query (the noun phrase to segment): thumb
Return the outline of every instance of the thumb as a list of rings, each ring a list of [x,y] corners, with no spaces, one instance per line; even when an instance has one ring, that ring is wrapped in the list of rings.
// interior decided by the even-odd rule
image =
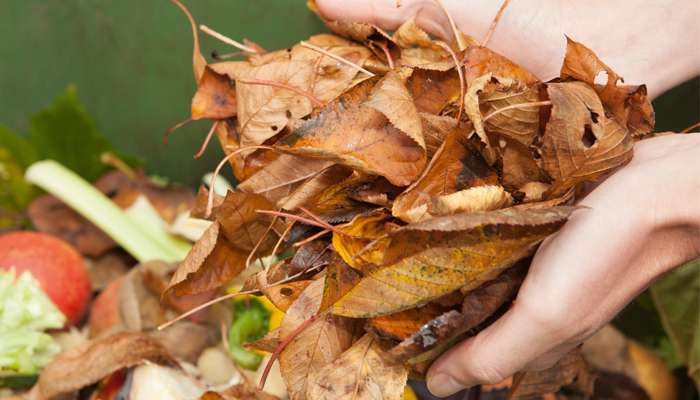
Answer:
[[[483,383],[492,384],[497,383],[525,368],[530,361],[547,352],[551,343],[556,341],[552,334],[557,331],[548,325],[550,324],[535,317],[536,313],[530,313],[517,304],[499,319],[476,336],[457,345],[442,356],[433,364],[428,373],[427,384],[430,391],[438,397],[445,397],[466,388]]]

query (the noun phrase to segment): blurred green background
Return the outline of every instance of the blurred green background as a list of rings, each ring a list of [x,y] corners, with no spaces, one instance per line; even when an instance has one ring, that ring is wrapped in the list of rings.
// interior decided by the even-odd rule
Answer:
[[[164,176],[183,183],[196,184],[204,172],[210,170],[221,154],[217,146],[211,146],[205,158],[198,161],[192,159],[208,128],[207,122],[195,123],[174,133],[168,145],[163,144],[162,138],[166,129],[189,116],[190,100],[195,87],[190,63],[192,46],[190,27],[181,11],[166,0],[131,0],[117,1],[95,0],[2,0],[0,7],[0,124],[19,132],[26,132],[28,115],[46,106],[72,82],[77,86],[79,96],[99,127],[122,153],[133,154],[145,160],[148,172]],[[250,38],[269,50],[284,47],[324,29],[316,17],[308,11],[303,0],[199,0],[187,2],[198,23],[206,24],[235,39]],[[699,120],[699,82],[695,79],[655,101],[659,130],[679,130]],[[206,53],[216,50],[225,53],[233,49],[202,34],[202,49]]]

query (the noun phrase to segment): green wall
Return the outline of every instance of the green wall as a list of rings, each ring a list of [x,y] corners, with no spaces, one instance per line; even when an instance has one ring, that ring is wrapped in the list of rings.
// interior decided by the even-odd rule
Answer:
[[[189,26],[182,12],[166,0],[0,0],[0,124],[19,131],[26,131],[26,116],[45,106],[70,83],[75,83],[82,100],[102,131],[108,135],[119,151],[141,156],[150,172],[192,184],[221,157],[220,149],[213,145],[204,159],[195,162],[191,157],[198,147],[208,127],[206,123],[197,123],[176,132],[166,147],[162,142],[163,133],[169,127],[187,117],[194,86],[190,61],[192,41]],[[247,37],[270,49],[285,47],[323,29],[322,24],[306,8],[304,0],[188,0],[188,5],[199,23],[204,23],[233,38]],[[656,102],[660,130],[678,130],[698,120],[698,81],[694,80],[673,94]],[[202,37],[203,51],[229,51],[228,47],[208,37]]]

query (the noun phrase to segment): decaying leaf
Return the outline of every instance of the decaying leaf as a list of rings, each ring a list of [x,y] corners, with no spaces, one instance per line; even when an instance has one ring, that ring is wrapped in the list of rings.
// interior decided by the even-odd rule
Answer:
[[[386,74],[383,79],[376,84],[368,99],[364,104],[379,111],[387,117],[392,124],[406,134],[418,144],[421,148],[425,149],[425,141],[423,136],[421,120],[418,111],[408,90],[405,83],[408,78],[414,72],[409,68],[404,68],[396,71],[391,71]]]
[[[500,272],[531,253],[539,242],[559,228],[573,209],[566,207],[555,207],[547,210],[518,210],[512,209],[464,214],[447,217],[439,217],[401,228],[391,234],[391,242],[385,253],[383,265],[367,272],[364,278],[330,308],[334,314],[357,318],[384,315],[415,307],[464,286],[473,288],[496,277]]]
[[[427,305],[403,311],[396,313],[369,319],[367,323],[367,328],[372,334],[381,339],[388,339],[402,341],[410,337],[419,331],[423,326],[447,311],[447,309],[435,303],[428,303]]]
[[[312,80],[313,72],[312,64],[305,61],[277,61],[251,68],[244,73],[245,81],[237,80],[236,86],[238,102],[238,119],[241,135],[240,146],[259,145],[280,132],[289,122],[293,118],[300,118],[309,114],[312,109],[312,104],[308,98],[288,89],[268,85],[244,83],[251,80],[270,81],[292,86],[300,90],[308,91]]]
[[[356,270],[351,267],[338,257],[335,257],[325,270],[324,285],[322,300],[319,309],[322,313],[325,311],[340,298],[345,294],[361,279],[362,275]]]
[[[403,365],[391,362],[384,354],[376,340],[370,335],[365,335],[356,342],[335,361],[327,366],[312,373],[309,379],[307,398],[323,400],[371,400],[375,399],[394,400],[402,400],[408,371]]]
[[[572,82],[568,83],[551,83],[546,86],[552,105],[551,115],[546,127],[543,139],[542,154],[544,169],[554,180],[552,192],[560,194],[580,182],[593,180],[622,166],[631,160],[633,141],[628,132],[615,121],[608,118],[596,93],[584,83]]]
[[[196,294],[217,288],[237,276],[245,267],[245,261],[248,254],[235,247],[223,234],[221,226],[218,222],[214,222],[205,232],[203,236],[196,243],[176,271],[169,284],[166,293],[171,291],[176,295]]]
[[[38,383],[40,393],[47,400],[57,399],[94,383],[120,369],[140,364],[147,361],[155,363],[170,365],[176,363],[161,344],[144,333],[136,332],[125,332],[91,341],[62,353],[58,356],[42,371]]]
[[[351,345],[354,329],[352,320],[327,314],[316,320],[290,342],[280,355],[280,368],[291,399],[306,399],[307,387],[314,372],[332,362]],[[324,281],[319,279],[307,287],[302,294],[287,311],[281,325],[280,336],[283,338],[293,332],[298,326],[318,312],[322,300]]]
[[[435,216],[455,213],[435,208],[436,204],[449,195],[469,189],[487,185],[496,187],[498,183],[498,177],[495,170],[491,169],[479,151],[461,133],[450,133],[444,140],[421,177],[394,201],[392,211],[393,215],[407,222],[418,222]],[[484,203],[484,207],[480,207],[476,204],[468,209],[472,211],[493,209],[494,208]]]
[[[388,213],[381,210],[367,215],[360,215],[354,218],[351,222],[339,229],[343,234],[334,233],[333,238],[333,246],[335,250],[345,263],[357,269],[362,269],[363,265],[370,264],[381,265],[384,255],[384,251],[389,242],[386,230],[384,224],[390,219]]]
[[[584,82],[595,88],[603,104],[611,112],[618,123],[629,129],[633,135],[642,135],[653,131],[655,123],[654,111],[647,96],[646,86],[617,85],[624,79],[615,72],[598,58],[595,53],[585,46],[567,37],[567,50],[560,74],[562,79],[573,79]],[[606,85],[599,85],[595,83],[596,78],[603,72],[607,75]]]
[[[405,186],[411,183],[420,173],[426,162],[425,152],[416,142],[389,123],[388,119],[380,112],[363,104],[376,81],[368,80],[356,86],[336,100],[330,103],[310,118],[294,128],[293,133],[283,140],[281,149],[291,153],[334,161],[369,174],[384,176],[392,183],[398,186]]]
[[[208,119],[223,119],[235,116],[237,111],[236,104],[236,93],[232,82],[227,76],[219,74],[207,66],[201,78],[198,83],[198,89],[192,100],[191,111],[192,119],[196,120],[205,118]]]

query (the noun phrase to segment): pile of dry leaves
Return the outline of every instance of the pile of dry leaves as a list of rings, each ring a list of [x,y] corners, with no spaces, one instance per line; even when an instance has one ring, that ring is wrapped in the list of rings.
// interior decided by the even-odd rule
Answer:
[[[286,314],[280,327],[249,347],[272,352],[279,362],[291,399],[400,399],[408,376],[420,377],[438,355],[455,342],[479,331],[507,308],[523,279],[533,252],[542,240],[558,230],[572,213],[578,187],[613,171],[631,160],[634,139],[653,130],[654,115],[644,86],[628,86],[586,46],[569,39],[559,79],[546,82],[455,29],[450,43],[433,39],[411,19],[391,34],[369,24],[325,21],[334,34],[318,34],[287,49],[267,52],[253,42],[238,43],[202,26],[202,30],[242,49],[246,61],[206,62],[198,46],[197,27],[186,9],[180,5],[190,18],[195,39],[193,59],[197,90],[192,101],[192,118],[213,121],[205,146],[215,134],[227,155],[217,173],[229,162],[239,185],[222,198],[202,188],[193,214],[214,221],[175,273],[164,294],[178,296],[198,294],[220,288],[266,256],[277,261],[249,278],[243,292],[263,294]],[[592,378],[579,354],[572,354],[550,372],[516,375],[512,389],[518,397],[555,391],[566,385],[582,394],[592,389]],[[596,84],[599,73],[608,80]],[[226,398],[210,392],[207,398]]]

